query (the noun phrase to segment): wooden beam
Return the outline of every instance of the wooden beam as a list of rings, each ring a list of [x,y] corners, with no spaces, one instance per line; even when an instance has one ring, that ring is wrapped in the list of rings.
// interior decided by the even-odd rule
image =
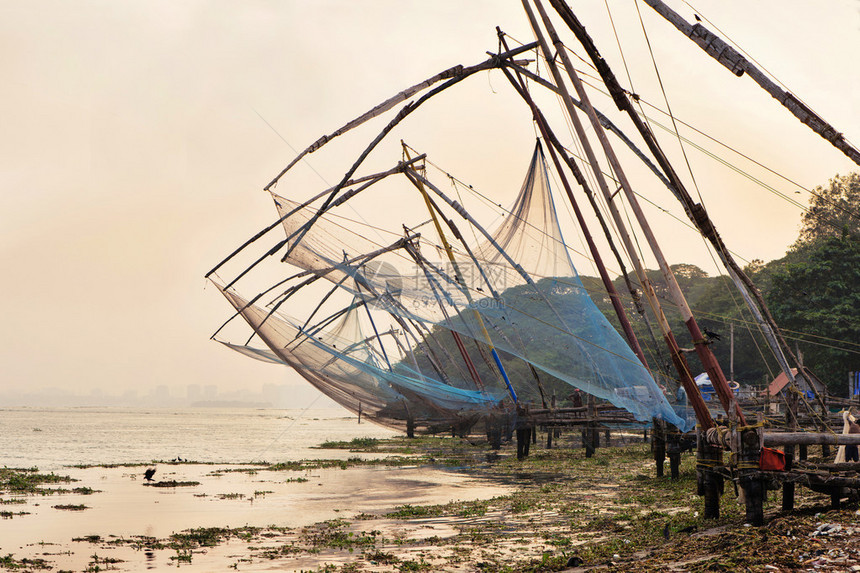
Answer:
[[[802,432],[787,432],[783,433],[768,433],[764,434],[764,446],[798,445],[860,445],[860,434],[844,434],[824,433]]]

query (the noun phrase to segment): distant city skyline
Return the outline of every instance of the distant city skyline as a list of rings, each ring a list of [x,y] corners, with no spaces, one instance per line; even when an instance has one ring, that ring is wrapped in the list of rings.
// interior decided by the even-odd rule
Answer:
[[[77,392],[68,389],[49,387],[28,391],[0,391],[0,408],[7,407],[49,408],[54,407],[129,407],[174,408],[236,407],[275,409],[334,408],[339,406],[309,385],[294,385],[265,383],[259,386],[259,390],[239,389],[220,391],[217,385],[192,383],[182,387],[171,387],[165,384],[160,384],[145,390],[128,389],[111,392],[98,387],[85,392]]]

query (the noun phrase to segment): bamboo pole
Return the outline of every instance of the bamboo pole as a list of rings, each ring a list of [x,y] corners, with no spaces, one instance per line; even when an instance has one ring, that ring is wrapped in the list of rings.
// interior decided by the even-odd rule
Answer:
[[[445,236],[427,192],[419,183],[417,187],[431,216],[434,225],[454,270],[455,278],[465,292],[470,304],[472,300],[453,255],[453,251]],[[451,329],[456,344],[479,391],[484,392],[484,385],[457,332]],[[491,349],[495,352],[485,327],[477,310],[473,310]],[[516,395],[511,387],[506,374],[502,367],[502,373],[512,395],[514,402],[516,403]],[[407,159],[410,159],[408,148],[403,143],[403,149]]]
[[[308,206],[315,201],[332,192],[334,187],[322,191],[313,197],[307,200],[259,232],[249,239],[204,275],[207,278],[218,270],[218,269],[251,244],[278,226],[285,220],[296,212]],[[370,181],[375,182],[389,175],[401,172],[398,166],[387,171],[366,176],[354,179],[347,182],[343,187],[350,187]],[[424,156],[414,158],[414,161],[423,160]]]
[[[324,268],[310,270],[306,269],[276,283],[264,291],[256,295],[217,329],[210,338],[214,339],[223,328],[246,309],[268,293],[291,280],[304,277],[310,275],[314,275],[297,285],[292,286],[277,297],[282,297],[269,312],[269,316],[273,313],[290,297],[300,289],[322,278],[336,270],[340,270],[342,266],[331,266]],[[420,232],[397,240],[388,246],[366,254],[358,256],[343,263],[350,264],[360,260],[366,262],[386,252],[401,248],[410,241],[420,237]],[[209,279],[224,295],[230,287],[222,285],[216,275],[210,275]]]
[[[506,59],[534,47],[533,45],[527,45],[503,54],[495,55],[483,63],[463,69],[439,86],[431,90],[414,102],[410,102],[403,106],[393,119],[389,122],[362,152],[323,203],[317,212],[302,229],[297,238],[288,246],[287,251],[281,261],[285,261],[295,246],[300,243],[305,233],[328,208],[335,199],[345,184],[369,155],[374,148],[404,119],[424,103],[439,93],[480,71],[502,66]],[[267,188],[276,182],[286,172],[286,168]]]
[[[453,234],[459,241],[474,265],[479,271],[480,275],[490,292],[496,302],[503,304],[501,297],[495,287],[489,279],[483,267],[475,256],[459,229],[452,219],[445,217],[442,211],[430,197],[425,192],[425,198],[436,212],[445,222]],[[532,364],[528,361],[528,357],[524,354],[527,363],[531,373],[537,385],[541,397],[542,405],[546,408],[546,399],[544,389],[538,373]],[[488,317],[487,320],[491,326],[509,345],[514,346],[508,338]],[[477,343],[477,339],[473,338],[479,351],[484,357],[485,354]],[[525,348],[523,344],[523,351],[525,354]]]

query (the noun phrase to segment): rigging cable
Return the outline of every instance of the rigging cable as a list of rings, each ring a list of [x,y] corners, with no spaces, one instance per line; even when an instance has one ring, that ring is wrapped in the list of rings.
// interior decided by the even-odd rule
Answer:
[[[704,204],[702,196],[690,163],[677,126],[660,73],[656,61],[648,34],[644,24],[638,2],[634,2],[641,27],[658,82],[670,117],[672,121],[674,132],[676,136],[692,181],[700,202]]]

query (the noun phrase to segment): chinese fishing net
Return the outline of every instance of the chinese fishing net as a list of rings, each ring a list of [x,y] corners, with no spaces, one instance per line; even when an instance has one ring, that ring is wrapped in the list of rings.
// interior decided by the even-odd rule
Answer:
[[[366,230],[339,217],[344,205],[360,193],[372,193],[373,182],[345,186],[336,198],[322,194],[324,209],[313,201],[302,203],[272,194],[286,237],[282,261],[300,270],[249,300],[212,275],[222,292],[254,331],[249,343],[228,345],[246,355],[291,366],[311,384],[343,406],[386,426],[433,431],[450,427],[465,433],[478,422],[510,417],[519,406],[546,407],[554,396],[561,406],[572,404],[577,389],[629,411],[634,419],[646,423],[656,416],[687,431],[694,422],[678,414],[628,345],[589,297],[568,255],[551,192],[542,149],[537,145],[519,195],[502,221],[489,233],[467,210],[430,181],[420,163],[401,163],[396,175],[404,186],[419,194],[428,210],[391,222],[400,229],[400,237],[386,244],[368,238]],[[314,305],[294,304],[295,294],[315,289]],[[252,343],[258,338],[266,347]]]

